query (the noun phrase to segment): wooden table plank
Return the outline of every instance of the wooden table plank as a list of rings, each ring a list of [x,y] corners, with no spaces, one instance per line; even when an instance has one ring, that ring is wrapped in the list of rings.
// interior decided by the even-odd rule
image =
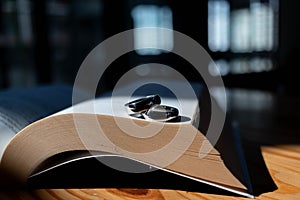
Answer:
[[[220,200],[226,199],[230,200],[235,199],[247,199],[247,198],[232,196],[224,196],[216,194],[207,194],[201,193],[172,190],[144,189],[112,189],[43,189],[31,191],[13,190],[0,191],[0,199],[7,200],[62,200],[66,199],[71,200],[97,200],[108,199],[117,200],[125,199],[127,200],[142,199],[174,200],[175,199],[198,200],[204,199],[207,200],[213,199]],[[272,192],[265,193],[255,198],[260,200],[270,199],[274,200],[291,199],[297,200],[300,199],[300,145],[280,145],[276,146],[268,146],[262,147],[262,153],[267,166],[274,181],[278,188],[278,189]]]

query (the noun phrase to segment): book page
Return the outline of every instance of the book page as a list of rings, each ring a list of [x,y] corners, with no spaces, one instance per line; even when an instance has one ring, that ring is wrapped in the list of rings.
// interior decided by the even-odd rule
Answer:
[[[68,86],[62,85],[58,85],[54,86],[44,86],[32,88],[22,89],[21,88],[15,89],[11,89],[0,92],[0,161],[2,156],[3,152],[10,141],[19,131],[28,125],[38,120],[56,112],[66,107],[70,106],[71,100],[72,88]]]
[[[0,115],[0,161],[6,147],[15,134],[15,132],[12,126],[7,122],[6,118],[3,117],[1,113]]]
[[[54,114],[55,115],[78,113],[97,114],[122,117],[129,118],[129,111],[124,104],[130,101],[152,95],[158,94],[161,98],[161,105],[165,105],[177,108],[181,117],[181,123],[191,123],[191,119],[195,124],[199,119],[193,115],[198,114],[199,110],[199,104],[198,100],[202,91],[203,87],[201,84],[197,83],[184,84],[183,82],[172,80],[152,80],[150,81],[138,81],[130,83],[127,85],[123,85],[118,88],[114,88],[114,91],[112,92],[105,93],[93,99],[88,100],[80,103]],[[163,85],[170,85],[180,91],[180,94],[175,94],[170,90]],[[135,90],[131,89],[133,88],[138,88]],[[150,82],[146,85],[145,82]]]

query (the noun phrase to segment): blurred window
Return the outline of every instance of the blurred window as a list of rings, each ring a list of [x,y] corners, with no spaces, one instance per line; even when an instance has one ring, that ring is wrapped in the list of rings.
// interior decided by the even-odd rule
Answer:
[[[170,7],[166,6],[162,6],[162,7],[154,5],[138,5],[132,9],[131,13],[133,20],[134,24],[134,28],[142,28],[151,27],[166,28],[173,29],[172,14]],[[161,32],[158,28],[157,31],[150,31],[139,29],[134,32],[134,45],[136,52],[140,55],[158,55],[164,52],[161,48],[171,51],[173,48],[173,35],[166,34],[165,32]]]
[[[209,48],[213,51],[221,51],[223,52],[228,50],[229,48],[229,40],[230,16],[230,7],[228,2],[224,0],[212,1],[210,0],[208,3],[208,42]]]
[[[222,75],[229,73],[235,74],[259,72],[272,70],[274,65],[271,55],[276,50],[278,41],[278,0],[266,0],[262,1],[258,0],[235,0],[231,1],[225,0],[208,0],[208,45],[209,49],[212,53],[212,56],[217,55],[216,63],[218,68]],[[230,63],[229,66],[223,64],[226,60]]]

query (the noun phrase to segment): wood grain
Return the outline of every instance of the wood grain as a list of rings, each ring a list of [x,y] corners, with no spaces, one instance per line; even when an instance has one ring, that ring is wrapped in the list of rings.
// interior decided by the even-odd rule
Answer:
[[[145,199],[170,200],[178,199],[195,200],[205,199],[206,200],[214,199],[218,200],[229,199],[248,199],[246,198],[231,196],[224,196],[216,194],[209,194],[172,190],[144,189],[121,189],[111,188],[109,189],[46,189],[30,191],[12,190],[0,191],[0,199],[6,200],[87,200],[100,200],[104,199],[117,200],[126,199],[124,200]],[[274,181],[278,188],[278,189],[272,192],[266,193],[255,198],[265,200],[270,199],[274,200],[291,199],[297,200],[300,199],[300,145],[280,145],[278,146],[268,146],[262,147],[262,153],[267,166]]]

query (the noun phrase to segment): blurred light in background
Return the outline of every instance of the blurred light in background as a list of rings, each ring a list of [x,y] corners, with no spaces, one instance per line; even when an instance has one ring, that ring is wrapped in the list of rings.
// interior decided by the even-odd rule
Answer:
[[[218,72],[223,76],[231,74],[258,73],[272,70],[281,65],[283,60],[289,55],[288,47],[294,43],[295,38],[289,43],[280,42],[283,47],[279,48],[279,11],[281,15],[281,34],[291,35],[297,38],[297,32],[292,34],[285,27],[293,27],[293,20],[289,20],[287,9],[293,4],[281,1],[282,6],[279,10],[279,0],[208,0],[199,4],[185,2],[176,4],[169,0],[161,1],[148,1],[144,3],[138,0],[125,1],[117,5],[110,1],[98,0],[80,1],[50,0],[44,1],[22,0],[1,0],[0,5],[0,88],[8,87],[31,86],[39,83],[40,74],[37,69],[50,69],[48,74],[52,82],[68,82],[72,83],[78,68],[87,52],[102,41],[109,35],[132,28],[154,27],[171,29],[175,27],[184,33],[199,29],[191,34],[194,38],[208,45],[208,51],[216,64],[217,68],[209,67],[210,73],[215,76]],[[154,59],[171,59],[163,54],[172,50],[174,46],[174,36],[158,30],[156,31],[136,31],[134,37],[134,46],[138,55],[146,55],[146,57],[140,56],[135,57],[139,62],[144,59],[151,59],[147,55],[160,55]],[[48,57],[51,62],[36,64],[39,57],[38,52],[47,52],[43,57]],[[36,14],[36,8],[45,8],[40,14]],[[200,8],[194,5],[208,5]],[[204,32],[209,33],[206,39],[206,34],[200,35]],[[207,24],[201,20],[207,18]],[[38,43],[40,51],[36,51]],[[118,12],[112,12],[115,8]],[[159,50],[163,48],[168,51]],[[44,23],[45,27],[41,28]]]
[[[167,6],[162,6],[162,7],[154,5],[138,5],[132,9],[131,13],[133,20],[134,24],[134,28],[138,28],[153,27],[173,29],[173,24],[172,13],[171,9]],[[166,34],[166,32],[160,32],[159,29],[156,31],[138,30],[134,32],[134,46],[137,50],[135,51],[140,55],[159,55],[165,51],[159,49],[166,49],[170,51],[173,49],[173,34]],[[149,46],[153,48],[144,48]]]
[[[274,49],[275,35],[275,18],[274,14],[277,8],[270,3],[262,3],[258,1],[251,1],[249,7],[245,8],[231,9],[231,14],[228,0],[208,0],[208,44],[211,51],[219,51],[223,52],[230,49],[233,52],[237,52],[241,53],[245,52],[262,51],[270,51]]]
[[[211,1],[211,0],[208,3],[208,42],[209,48],[213,51],[219,51],[223,52],[228,50],[229,48],[230,32],[230,7],[228,2],[224,0]]]
[[[249,52],[251,51],[250,44],[250,36],[251,36],[249,23],[251,25],[251,21],[249,15],[249,10],[247,9],[240,9],[232,11],[232,16],[231,20],[232,20],[231,34],[231,38],[232,38],[230,42],[231,46],[231,48],[230,48],[232,52]]]
[[[47,6],[46,11],[48,15],[57,16],[67,16],[69,14],[70,10],[71,9],[67,6],[68,5],[62,2],[52,0],[47,2]]]
[[[251,44],[252,50],[257,51],[269,51],[273,50],[274,46],[274,13],[271,7],[262,3],[256,2],[250,4],[251,15],[252,25],[251,33],[252,37],[251,40]]]
[[[243,89],[232,89],[230,90],[226,90],[227,101],[228,105],[227,105],[228,110],[237,109],[247,111],[248,114],[251,109],[251,111],[272,112],[274,111],[274,104],[276,103],[274,97],[269,93],[264,91],[254,90],[251,91]],[[255,119],[258,120],[259,122],[259,119]]]
[[[224,59],[218,59],[211,63],[209,65],[208,70],[209,68],[209,73],[213,76],[217,76],[219,75],[224,76],[230,74],[240,74],[253,73],[266,72],[272,70],[274,67],[271,59],[262,57],[257,57],[249,58],[251,59],[244,57],[246,58],[235,58],[231,59],[228,63],[228,61]]]
[[[229,64],[225,61],[223,59],[215,61],[221,75],[225,75],[229,73],[233,74],[237,74],[268,71],[272,70],[274,65],[272,59],[268,56],[277,49],[278,40],[278,0],[266,0],[268,1],[252,0],[247,3],[249,4],[240,4],[243,2],[237,0],[234,2],[226,0],[208,0],[208,43],[209,49],[213,52],[219,52],[219,58],[226,55]]]
[[[30,44],[32,41],[32,30],[31,17],[31,13],[30,4],[29,0],[17,0],[16,2],[18,17],[18,22],[20,33],[19,31],[20,37],[20,38],[24,44]]]
[[[216,60],[214,63],[210,63],[209,66],[209,72],[212,76],[216,76],[220,75],[223,76],[228,74],[230,69],[230,68],[227,61],[223,59],[218,59],[220,60]]]
[[[40,1],[26,0],[0,0],[0,88],[11,87],[30,87],[39,83],[38,77],[42,77],[38,69],[42,69],[46,71],[52,82],[65,82],[72,83],[78,68],[87,52],[103,39],[103,0],[97,0],[81,1],[77,0],[73,1],[55,0]],[[38,57],[40,57],[41,52],[48,52],[43,54],[44,57],[50,58],[45,60],[45,64],[41,63],[37,64]]]

